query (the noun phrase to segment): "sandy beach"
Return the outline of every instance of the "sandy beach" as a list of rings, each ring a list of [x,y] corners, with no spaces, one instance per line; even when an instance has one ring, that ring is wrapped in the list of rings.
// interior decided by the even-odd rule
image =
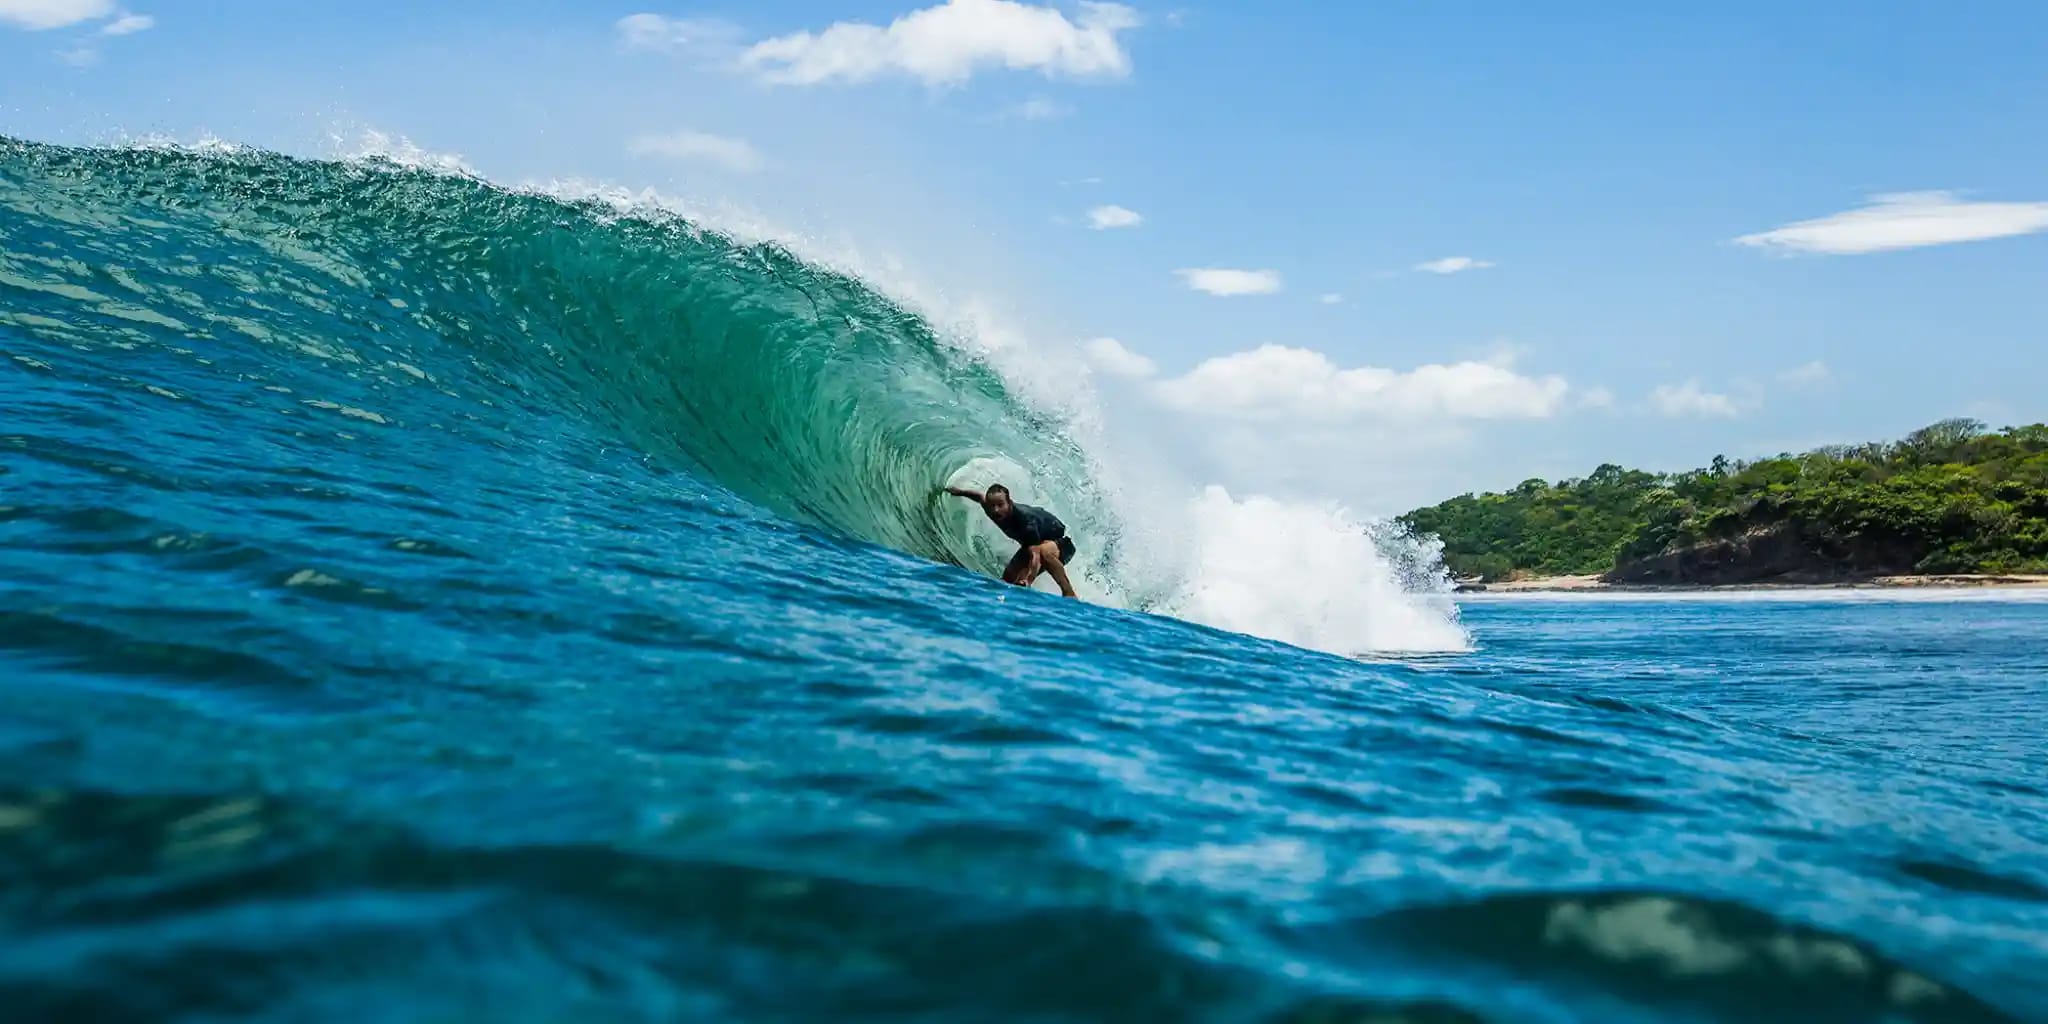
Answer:
[[[2048,587],[2048,575],[2030,574],[1986,575],[1944,574],[1887,576],[1853,581],[1813,583],[1768,583],[1721,585],[1656,585],[1612,584],[1595,575],[1537,577],[1483,584],[1469,588],[1471,592],[1500,593],[1541,593],[1607,591],[1622,592],[1686,592],[1865,589],[2023,587]]]

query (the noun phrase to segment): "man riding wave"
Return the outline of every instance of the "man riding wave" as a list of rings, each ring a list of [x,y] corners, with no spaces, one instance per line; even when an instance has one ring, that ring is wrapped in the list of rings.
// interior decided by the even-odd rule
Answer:
[[[1042,572],[1050,574],[1066,598],[1078,597],[1068,578],[1066,566],[1075,554],[1074,542],[1067,536],[1065,524],[1046,509],[1014,502],[1007,487],[998,483],[981,492],[966,488],[947,486],[946,493],[976,501],[1000,530],[1021,546],[1002,574],[1004,582],[1029,588]]]

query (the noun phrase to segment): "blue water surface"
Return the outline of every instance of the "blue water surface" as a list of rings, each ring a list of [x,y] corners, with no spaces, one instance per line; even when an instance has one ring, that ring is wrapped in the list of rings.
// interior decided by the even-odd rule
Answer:
[[[909,517],[945,470],[921,454],[974,451],[932,422],[933,395],[959,381],[978,416],[1013,415],[981,376],[932,368],[930,347],[884,337],[858,357],[920,359],[906,389],[829,387],[839,339],[873,303],[748,305],[746,288],[848,289],[782,260],[685,237],[702,293],[626,289],[578,262],[529,263],[548,223],[607,232],[584,212],[436,178],[251,156],[72,151],[5,143],[0,200],[0,1007],[19,1020],[618,1020],[1925,1021],[2048,1020],[2048,602],[2038,593],[1475,599],[1464,608],[1474,651],[1423,658],[1347,658],[1004,586],[925,549],[937,526],[866,527]],[[765,357],[792,372],[728,376],[702,351],[655,378],[603,348],[614,320]],[[560,246],[654,272],[633,226]],[[380,232],[413,217],[433,239],[407,260],[380,258]],[[641,301],[737,304],[738,314],[631,307]],[[810,387],[751,401],[738,389],[766,382]],[[834,436],[872,445],[827,468]],[[814,427],[832,414],[863,422],[837,435]]]

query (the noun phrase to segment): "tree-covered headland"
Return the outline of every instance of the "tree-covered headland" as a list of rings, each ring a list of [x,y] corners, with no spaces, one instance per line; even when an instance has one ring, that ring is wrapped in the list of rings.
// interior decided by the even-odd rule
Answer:
[[[1950,418],[1894,442],[1834,446],[1746,462],[1717,457],[1709,467],[1666,475],[1603,465],[1587,476],[1553,483],[1533,478],[1506,492],[1462,496],[1400,517],[1413,531],[1442,537],[1446,564],[1456,575],[1498,580],[1524,576],[1599,574],[1623,583],[1720,583],[1841,580],[1884,575],[2048,572],[2048,424],[1989,431],[1977,420]]]

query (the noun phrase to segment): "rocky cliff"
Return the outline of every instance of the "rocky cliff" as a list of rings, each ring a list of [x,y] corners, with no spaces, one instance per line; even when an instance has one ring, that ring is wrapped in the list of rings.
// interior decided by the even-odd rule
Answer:
[[[1781,521],[1756,526],[1735,534],[1668,549],[1652,556],[1623,563],[1602,578],[1609,583],[1639,585],[1716,585],[1768,583],[1836,583],[1912,573],[1926,552],[1901,541],[1879,542],[1823,536],[1795,521]]]

